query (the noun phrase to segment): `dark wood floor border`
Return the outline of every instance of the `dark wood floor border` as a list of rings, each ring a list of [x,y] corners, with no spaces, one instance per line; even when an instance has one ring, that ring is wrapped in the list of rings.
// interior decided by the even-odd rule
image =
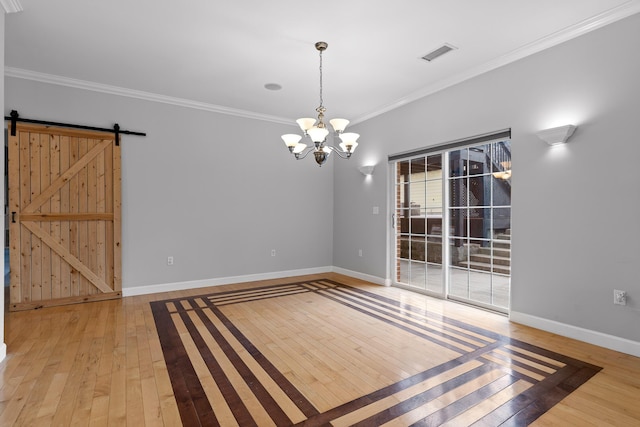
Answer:
[[[358,301],[352,296],[348,296],[336,290],[320,292],[319,295],[340,295],[340,298],[330,298],[341,303],[344,299],[352,304],[344,303],[343,304],[355,309],[356,306],[363,307],[368,310],[356,309],[361,312],[378,313],[381,315],[375,317],[378,319],[394,325],[400,328],[400,325],[406,324],[423,331],[474,349],[482,348],[481,347],[454,336],[449,335],[435,330],[415,320],[408,318],[397,312],[394,314],[389,312],[389,308],[385,306],[385,309],[370,303],[367,299]],[[466,351],[447,343],[432,338],[425,334],[418,333],[413,329],[406,327],[402,327],[402,329],[419,335],[424,339],[430,339],[435,343],[442,346],[450,346],[452,350],[460,352],[466,352]],[[391,322],[382,315],[395,319],[397,322]]]
[[[365,295],[370,298],[385,302],[386,303],[395,306],[404,311],[416,313],[440,322],[462,328],[494,340],[499,340],[505,337],[497,333],[453,319],[437,313],[427,311],[421,308],[417,307],[380,295],[368,291],[364,289],[359,288],[346,285],[342,285],[351,289],[354,293]]]
[[[225,305],[241,303],[251,301],[259,300],[276,297],[281,297],[303,293],[307,293],[308,290],[298,286],[299,287],[294,287],[284,290],[262,291],[258,293],[244,293],[235,297],[228,295],[221,297],[209,297],[209,299],[217,305]]]
[[[495,340],[536,353],[549,358],[568,364],[590,368],[599,371],[601,368],[593,364],[566,356],[523,341],[501,335],[470,324],[438,314],[425,311],[421,308],[416,307],[358,288],[347,285],[341,285],[356,293],[367,295],[367,297],[381,301],[407,311],[417,313],[426,317],[432,318],[440,322],[462,328]],[[327,281],[340,285],[340,283],[327,279]]]
[[[510,364],[524,369],[528,371],[541,376],[546,377],[553,374],[542,370],[535,367],[519,361],[510,359],[506,355],[495,353],[497,352],[492,352],[490,355],[495,358],[503,361]],[[530,381],[539,381],[531,377]],[[560,368],[555,367],[554,372]]]
[[[413,309],[407,310],[399,306],[394,305],[398,311],[404,317],[410,318],[420,322],[432,320],[437,322],[438,327],[446,331],[456,334],[464,336],[472,340],[481,342],[485,344],[489,344],[495,340],[484,335],[480,337],[473,335],[452,327],[442,321],[442,316],[438,319],[434,318],[437,316],[428,316],[427,312],[422,309]],[[367,303],[373,305],[386,309],[390,309],[389,305],[385,302],[377,298],[378,299],[372,300],[366,299]],[[340,287],[336,287],[335,291],[351,295],[358,289],[345,286]]]
[[[521,348],[561,362],[565,364],[592,369],[599,371],[603,368],[578,359],[577,359],[539,347],[530,343],[507,337],[503,337],[503,341],[508,343],[513,346]]]
[[[513,377],[506,375],[483,386],[471,393],[457,400],[451,404],[443,408],[438,410],[415,423],[411,425],[423,427],[440,425],[447,421],[452,419],[511,385],[516,381]]]
[[[240,396],[235,389],[232,383],[207,345],[204,339],[189,316],[189,311],[185,310],[180,313],[181,318],[209,371],[211,375],[236,419],[244,425],[249,426],[258,426]],[[223,351],[228,355],[229,344],[216,333],[211,331],[209,325],[211,324],[202,311],[196,308],[190,311],[197,315]],[[243,379],[250,381],[254,378],[245,378],[245,370],[239,370],[243,375]],[[265,393],[257,392],[258,398],[263,398]],[[237,360],[230,360],[235,367],[237,364]],[[190,303],[195,306],[195,302],[191,299]],[[278,418],[279,413],[274,415]]]
[[[460,354],[466,353],[468,351],[449,343],[430,336],[424,333],[422,333],[411,328],[400,322],[395,322],[388,319],[381,315],[375,313],[375,312],[366,310],[359,305],[343,301],[342,299],[335,297],[325,291],[321,291],[317,294],[324,296],[326,298],[364,314],[402,330],[429,341],[437,345]],[[389,317],[398,317],[393,315],[389,315]],[[470,344],[469,347],[473,347]]]
[[[182,423],[187,426],[202,425],[219,426],[218,421],[195,371],[166,305],[162,300],[158,302],[151,302],[151,307],[169,376],[171,382]]]
[[[511,426],[516,427],[528,425],[563,399],[579,386],[596,374],[601,369],[580,368],[569,364],[543,380],[536,383],[530,388],[521,393],[517,399],[509,401],[480,420],[478,425],[501,426]]]
[[[317,415],[314,419],[309,419],[307,422],[296,424],[300,426],[318,426],[360,409],[372,403],[385,398],[414,386],[424,381],[444,373],[475,359],[470,358],[465,355],[451,360],[429,369],[382,388],[371,393],[360,397],[330,410]],[[490,368],[498,369],[490,362],[483,362],[483,371]],[[491,347],[500,345],[499,343],[495,343]]]
[[[472,381],[494,369],[491,365],[485,364],[428,389],[404,401],[398,403],[353,425],[358,427],[377,426],[388,422],[413,410],[425,405],[441,396],[470,381]],[[435,426],[440,424],[431,424]]]
[[[547,367],[556,370],[562,367],[547,361],[518,351],[504,347],[502,350],[514,356],[516,356]]]
[[[291,420],[269,395],[248,367],[203,311],[210,310],[226,328],[307,418],[298,426],[323,426],[334,420],[435,376],[473,360],[481,361],[482,365],[395,405],[363,421],[361,425],[370,425],[392,419],[441,394],[449,387],[466,382],[479,373],[498,368],[506,374],[426,418],[415,425],[435,425],[450,419],[489,396],[522,378],[534,385],[485,416],[474,425],[528,425],[599,371],[599,367],[453,319],[355,287],[327,279],[308,282],[293,282],[235,291],[226,291],[188,298],[178,298],[150,303],[183,423],[193,426],[196,419],[204,425],[218,425],[216,419],[166,305],[173,303],[212,375],[221,369],[191,320],[188,312],[195,313],[224,353],[278,425],[291,425]],[[302,292],[310,292],[413,334],[418,337],[459,353],[459,357],[322,413],[318,411],[246,337],[217,306],[291,296]],[[480,347],[420,325],[426,318],[442,323],[444,329],[449,325],[486,337],[486,345]],[[538,381],[504,365],[480,358],[497,348],[527,360],[557,370],[550,373],[500,354],[492,353],[493,357],[504,360],[509,366],[520,367],[543,376],[544,380]],[[231,383],[220,376],[216,382],[225,396],[230,407],[239,407]],[[475,349],[467,351],[411,328],[408,325]],[[254,425],[250,413],[241,411],[233,414],[242,425]],[[564,368],[532,356],[537,355],[563,363]],[[469,339],[482,342],[477,336],[469,335]],[[461,334],[457,329],[449,328],[450,333]],[[198,298],[207,306],[201,307],[196,302]],[[183,301],[189,301],[188,309],[182,306]],[[532,355],[521,353],[518,349],[532,353]]]

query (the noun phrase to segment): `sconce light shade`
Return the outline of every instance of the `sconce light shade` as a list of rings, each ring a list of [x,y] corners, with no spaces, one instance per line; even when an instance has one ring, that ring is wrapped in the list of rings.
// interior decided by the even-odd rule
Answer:
[[[569,139],[576,129],[576,126],[572,125],[566,125],[560,127],[548,129],[541,131],[536,134],[540,139],[544,141],[550,145],[554,145],[564,143]]]
[[[368,165],[364,166],[360,166],[358,169],[363,175],[367,176],[372,175],[374,169],[374,165]]]

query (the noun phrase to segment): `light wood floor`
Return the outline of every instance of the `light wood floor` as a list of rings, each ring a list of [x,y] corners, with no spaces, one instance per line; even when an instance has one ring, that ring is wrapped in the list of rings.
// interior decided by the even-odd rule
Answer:
[[[0,365],[0,426],[26,425],[45,426],[96,425],[181,426],[180,416],[149,302],[266,285],[282,282],[276,280],[125,298],[117,301],[107,301],[6,314],[6,340],[9,355]],[[320,276],[283,279],[287,282],[325,277],[419,307],[427,307],[430,311],[602,367],[601,371],[537,420],[533,425],[618,426],[640,426],[640,359],[508,322],[506,317],[399,289],[381,287],[336,274],[324,274]],[[390,359],[386,371],[378,373],[380,377],[396,375],[415,368]],[[386,331],[366,331],[373,344]],[[330,408],[340,396],[324,396],[321,400]],[[398,342],[405,348],[403,356],[415,351],[405,342]],[[286,329],[278,332],[287,335]]]

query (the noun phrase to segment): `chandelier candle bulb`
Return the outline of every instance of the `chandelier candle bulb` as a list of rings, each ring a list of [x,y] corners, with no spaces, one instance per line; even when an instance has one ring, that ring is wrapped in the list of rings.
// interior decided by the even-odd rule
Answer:
[[[296,121],[303,133],[303,136],[288,134],[282,135],[282,138],[289,150],[295,157],[298,160],[305,158],[308,154],[313,152],[316,163],[320,166],[325,163],[331,153],[335,152],[339,157],[347,159],[350,158],[358,144],[356,141],[360,135],[353,133],[343,133],[349,123],[349,119],[337,118],[328,120],[335,134],[340,137],[339,149],[327,144],[327,137],[330,131],[324,121],[326,109],[323,104],[323,78],[322,55],[329,45],[325,42],[316,42],[315,47],[319,53],[320,63],[320,103],[316,110],[318,114],[317,119],[313,118],[301,118]],[[303,137],[307,137],[314,143],[310,146],[304,143],[300,142]]]

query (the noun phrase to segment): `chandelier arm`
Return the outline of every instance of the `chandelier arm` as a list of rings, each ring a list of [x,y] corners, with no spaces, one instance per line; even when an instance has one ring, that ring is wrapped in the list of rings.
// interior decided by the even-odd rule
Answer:
[[[344,159],[349,159],[352,153],[346,152],[338,149],[332,146],[328,146],[330,149],[331,147],[332,152],[336,153],[338,156]]]
[[[297,161],[305,158],[310,153],[316,150],[314,146],[312,146],[307,149],[304,150],[300,153],[294,154]],[[300,154],[305,153],[302,155]]]

